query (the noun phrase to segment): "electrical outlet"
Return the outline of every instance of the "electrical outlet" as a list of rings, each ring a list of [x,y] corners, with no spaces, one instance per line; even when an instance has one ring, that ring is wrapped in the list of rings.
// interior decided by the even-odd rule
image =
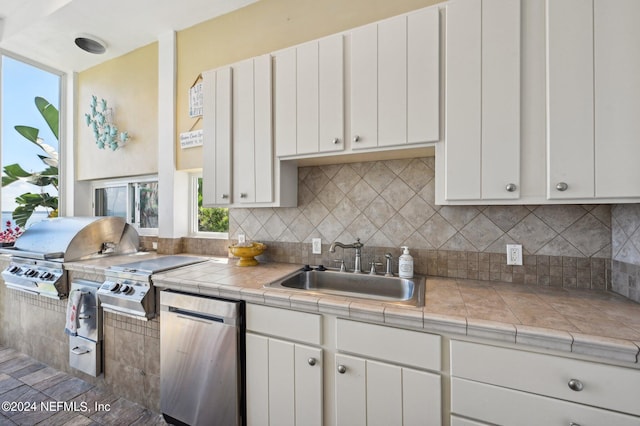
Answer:
[[[507,258],[507,265],[522,265],[522,245],[518,244],[506,244]]]
[[[238,244],[245,244],[246,240],[245,234],[238,234]]]
[[[312,254],[322,254],[321,239],[322,238],[312,238]]]

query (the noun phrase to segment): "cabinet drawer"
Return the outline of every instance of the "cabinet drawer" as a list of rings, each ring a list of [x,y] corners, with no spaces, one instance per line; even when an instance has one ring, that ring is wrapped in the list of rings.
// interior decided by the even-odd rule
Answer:
[[[246,329],[249,331],[317,345],[322,343],[322,323],[320,315],[307,313],[252,304],[247,304],[246,309]]]
[[[457,414],[493,424],[506,425],[532,426],[547,425],[606,425],[627,426],[638,425],[640,418],[632,416],[583,405],[490,385],[461,379],[453,377],[451,381],[451,412]],[[455,423],[451,424],[477,424],[475,423]]]
[[[424,369],[441,370],[441,340],[440,336],[419,332],[346,320],[338,319],[337,324],[337,350],[416,367]]]
[[[640,416],[640,405],[637,398],[637,390],[640,385],[640,370],[619,367],[560,357],[466,342],[451,341],[451,362],[452,376],[464,378],[581,403],[628,413]],[[571,380],[578,381],[582,384],[582,390],[574,390],[568,385]]]

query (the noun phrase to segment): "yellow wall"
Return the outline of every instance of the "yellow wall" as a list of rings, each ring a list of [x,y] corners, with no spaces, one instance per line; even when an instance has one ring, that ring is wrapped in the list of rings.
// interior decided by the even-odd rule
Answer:
[[[256,3],[239,10],[203,23],[178,33],[177,38],[177,134],[201,127],[201,123],[188,116],[188,91],[200,72],[207,70],[339,32],[437,3],[442,0],[261,0]],[[200,147],[181,150],[178,141],[177,154],[177,168],[182,170],[202,167],[202,155]]]
[[[78,77],[76,160],[77,180],[84,180],[158,173],[158,44],[154,43],[80,73]],[[98,149],[92,131],[86,125],[84,114],[88,112],[92,94],[99,99],[104,98],[114,111],[115,123],[120,131],[126,131],[133,137],[125,147],[114,152],[108,149]]]

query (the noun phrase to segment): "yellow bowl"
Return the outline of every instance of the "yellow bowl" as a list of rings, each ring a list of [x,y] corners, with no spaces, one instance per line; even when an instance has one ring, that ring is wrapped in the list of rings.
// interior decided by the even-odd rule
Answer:
[[[258,264],[258,261],[253,256],[258,256],[266,250],[267,246],[262,243],[254,242],[250,245],[244,246],[236,246],[238,245],[229,246],[229,250],[233,256],[241,258],[237,261],[237,266],[254,266]]]

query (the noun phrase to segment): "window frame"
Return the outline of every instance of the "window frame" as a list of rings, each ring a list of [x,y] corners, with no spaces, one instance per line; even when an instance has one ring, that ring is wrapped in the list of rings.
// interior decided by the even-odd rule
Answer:
[[[194,172],[189,174],[189,236],[196,238],[225,239],[229,239],[229,232],[216,232],[198,231],[198,179],[202,178],[202,172]]]
[[[147,175],[141,176],[120,178],[91,181],[92,215],[96,216],[96,190],[100,189],[120,187],[125,187],[127,200],[126,211],[126,221],[136,229],[139,235],[144,236],[159,236],[159,228],[141,228],[139,224],[140,220],[140,184],[149,183],[153,182],[158,183],[159,180],[157,175]],[[130,221],[131,217],[135,220]],[[130,202],[133,198],[133,203]]]

